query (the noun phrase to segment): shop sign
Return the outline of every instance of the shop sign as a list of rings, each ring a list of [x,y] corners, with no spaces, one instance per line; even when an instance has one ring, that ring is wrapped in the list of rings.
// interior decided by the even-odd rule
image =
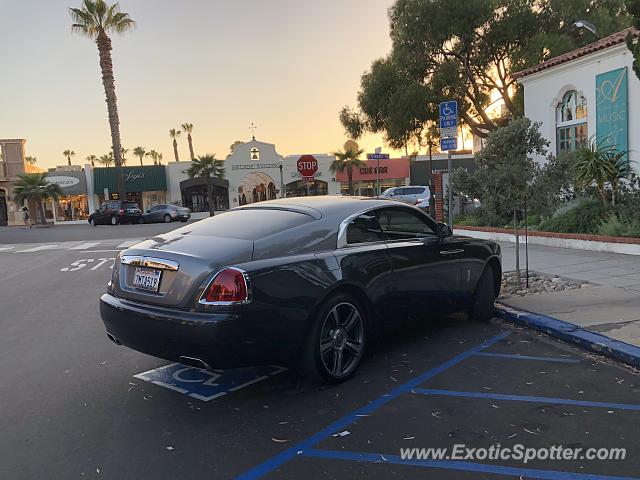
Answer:
[[[80,179],[75,177],[65,176],[46,176],[48,183],[56,184],[62,188],[70,187],[76,185],[80,183]]]
[[[597,140],[605,145],[612,146],[625,153],[628,149],[628,94],[627,67],[607,72],[596,76],[596,134]]]
[[[86,183],[84,171],[79,171],[77,172],[51,172],[54,174],[47,175],[46,179],[49,183],[58,185],[62,190],[64,195],[79,195],[86,194]]]
[[[141,171],[131,170],[131,171],[123,173],[123,178],[124,182],[134,182],[138,180],[141,180],[145,178],[145,174]]]
[[[246,164],[234,165],[232,166],[232,170],[244,170],[249,169],[253,170],[257,169],[274,168],[279,168],[281,164],[281,163],[260,164],[259,163],[255,164]]]
[[[378,171],[381,174],[387,174],[388,172],[388,168],[387,166],[384,166],[380,167],[361,167],[360,170],[360,174],[363,175],[377,175]]]

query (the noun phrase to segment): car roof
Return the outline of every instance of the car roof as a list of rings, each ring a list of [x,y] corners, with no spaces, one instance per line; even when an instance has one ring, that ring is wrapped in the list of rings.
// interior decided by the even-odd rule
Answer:
[[[310,215],[318,219],[322,218],[343,217],[371,208],[386,206],[408,206],[405,203],[386,198],[373,197],[345,196],[322,195],[320,196],[296,197],[265,201],[246,205],[241,207],[237,207],[237,209],[280,209],[293,211]]]

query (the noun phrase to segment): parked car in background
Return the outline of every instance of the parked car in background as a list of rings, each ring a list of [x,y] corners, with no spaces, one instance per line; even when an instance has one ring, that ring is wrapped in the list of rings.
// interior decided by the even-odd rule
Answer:
[[[404,186],[402,187],[393,187],[386,190],[381,194],[381,198],[388,198],[405,202],[414,206],[418,200],[426,198],[428,199],[430,195],[430,191],[428,186]]]
[[[164,222],[169,223],[173,221],[178,221],[186,222],[191,216],[191,212],[189,208],[172,205],[161,204],[150,208],[142,215],[144,223]]]
[[[292,367],[306,376],[334,384],[348,379],[359,366],[370,337],[387,329],[398,330],[402,317],[432,321],[436,315],[464,309],[477,321],[492,317],[494,302],[500,288],[501,266],[499,245],[491,241],[452,235],[450,228],[407,204],[386,199],[356,197],[318,196],[265,201],[240,207],[168,233],[156,235],[117,254],[110,283],[100,301],[100,311],[109,338],[117,344],[191,367],[212,369],[276,363]]]
[[[89,216],[88,222],[92,227],[101,224],[106,225],[108,224],[115,225],[123,223],[143,223],[142,212],[137,203],[132,201],[111,200],[101,204],[100,208]]]
[[[428,213],[430,204],[430,198],[428,195],[427,197],[418,199],[414,205],[415,207],[423,210],[427,213]]]

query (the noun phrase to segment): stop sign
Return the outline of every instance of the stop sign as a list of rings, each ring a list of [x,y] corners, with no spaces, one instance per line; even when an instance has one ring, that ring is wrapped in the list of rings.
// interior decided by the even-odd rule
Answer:
[[[316,159],[311,155],[302,155],[297,162],[297,169],[303,178],[308,178],[314,176],[318,169],[318,163]]]

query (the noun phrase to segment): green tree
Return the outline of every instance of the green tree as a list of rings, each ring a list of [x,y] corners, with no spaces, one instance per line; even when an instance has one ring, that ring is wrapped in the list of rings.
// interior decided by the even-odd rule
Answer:
[[[161,152],[158,152],[157,155],[157,163],[158,165],[162,165],[163,155]]]
[[[140,146],[138,146],[133,149],[133,154],[139,157],[141,167],[143,164],[143,159],[144,157],[147,153],[144,147]]]
[[[145,155],[149,157],[153,160],[153,164],[156,165],[158,164],[158,159],[159,153],[154,150],[150,150],[148,153],[147,151]]]
[[[192,139],[193,124],[191,123],[185,123],[181,125],[182,131],[187,134],[187,137],[190,154],[190,159],[193,161],[195,157],[193,148]]]
[[[92,166],[95,166],[95,162],[99,160],[98,159],[95,155],[88,155],[85,160]]]
[[[539,124],[531,123],[529,119],[522,117],[513,120],[503,127],[498,128],[491,133],[484,148],[474,156],[478,169],[472,173],[458,170],[452,174],[452,188],[456,191],[479,199],[485,211],[491,215],[505,219],[512,217],[514,232],[516,239],[516,269],[519,283],[519,263],[518,212],[522,210],[528,197],[534,192],[533,186],[541,170],[533,156],[546,156],[548,143],[539,132]]]
[[[68,162],[68,165],[71,166],[71,158],[77,154],[72,150],[67,149],[69,150],[63,150],[63,156],[65,156]]]
[[[177,138],[179,138],[181,131],[178,129],[173,128],[169,130],[169,134],[173,141],[173,145],[174,155],[175,161],[178,162],[179,160],[178,150],[177,145]]]
[[[635,34],[630,33],[627,38],[627,46],[632,53],[634,58],[633,69],[637,77],[640,79],[640,42],[637,33]],[[640,0],[627,0],[627,7],[628,11],[632,17],[633,26],[638,30],[640,30]]]
[[[127,162],[126,155],[128,153],[129,149],[122,147],[121,148],[121,161],[123,166],[126,165]]]
[[[230,153],[229,155],[233,154],[234,148],[238,145],[245,143],[239,140],[235,140],[230,146]]]
[[[353,168],[364,166],[364,162],[359,158],[365,150],[360,149],[357,143],[352,140],[350,140],[344,143],[344,151],[338,150],[332,154],[337,157],[330,165],[330,171],[333,173],[346,171],[348,178],[348,193],[353,196]]]
[[[28,156],[24,158],[28,165],[33,165],[37,163],[37,158],[34,156]]]
[[[55,201],[63,194],[62,190],[59,185],[51,183],[46,179],[48,173],[35,173],[29,174],[18,175],[18,180],[13,183],[14,195],[14,202],[19,205],[25,202],[35,204],[37,209],[39,223],[45,224],[45,216],[42,202],[51,199]]]
[[[103,0],[84,0],[81,8],[69,8],[73,23],[72,31],[86,36],[95,41],[98,49],[102,79],[106,99],[115,165],[118,192],[121,199],[126,198],[125,193],[124,181],[122,173],[122,160],[119,116],[118,112],[112,58],[111,54],[112,44],[109,34],[114,33],[122,34],[133,28],[135,23],[127,13],[121,12],[118,2],[110,5]]]
[[[207,179],[207,194],[210,216],[214,216],[216,206],[214,202],[212,179],[213,177],[223,178],[225,173],[224,162],[225,161],[215,158],[215,154],[204,154],[193,160],[191,165],[186,172],[190,178],[201,177]]]

